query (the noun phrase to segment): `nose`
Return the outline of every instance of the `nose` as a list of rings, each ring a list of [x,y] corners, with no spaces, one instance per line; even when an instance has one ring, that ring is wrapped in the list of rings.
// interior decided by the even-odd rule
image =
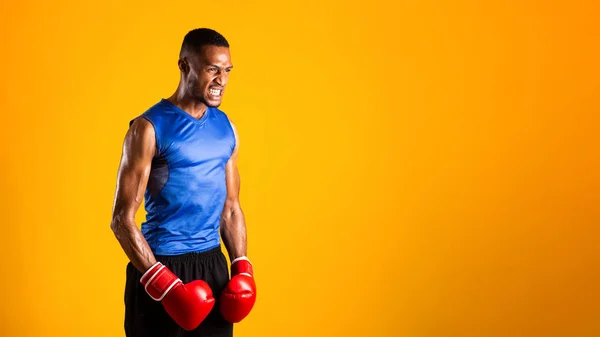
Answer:
[[[216,77],[215,80],[220,86],[224,86],[227,84],[228,78],[228,74],[226,71],[222,70],[218,72]]]

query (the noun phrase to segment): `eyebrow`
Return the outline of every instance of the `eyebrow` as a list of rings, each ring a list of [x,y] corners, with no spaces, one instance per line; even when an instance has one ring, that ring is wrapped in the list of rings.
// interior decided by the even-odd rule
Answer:
[[[214,64],[209,64],[209,66],[212,66],[218,68],[222,68],[218,65]],[[233,68],[233,65],[227,67],[225,67],[230,69]]]

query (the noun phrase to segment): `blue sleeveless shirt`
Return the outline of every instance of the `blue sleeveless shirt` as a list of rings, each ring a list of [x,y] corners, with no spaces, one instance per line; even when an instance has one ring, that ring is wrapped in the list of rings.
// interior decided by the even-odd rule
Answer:
[[[141,230],[153,253],[157,255],[175,255],[208,250],[220,246],[220,220],[226,197],[226,186],[225,167],[233,152],[236,144],[234,131],[226,114],[218,109],[209,107],[201,118],[196,119],[167,100],[163,99],[139,116],[145,118],[153,125],[156,135],[157,153],[153,160],[145,195],[146,220],[141,224]]]

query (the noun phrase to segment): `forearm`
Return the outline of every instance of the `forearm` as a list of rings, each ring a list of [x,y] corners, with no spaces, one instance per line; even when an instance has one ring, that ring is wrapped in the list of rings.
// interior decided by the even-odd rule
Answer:
[[[136,225],[134,218],[127,217],[115,216],[111,224],[111,228],[114,234],[128,258],[136,269],[143,273],[156,263],[156,259],[143,235]]]
[[[247,236],[245,220],[243,212],[239,205],[226,205],[221,220],[221,233],[222,239],[231,261],[239,257],[247,255]]]

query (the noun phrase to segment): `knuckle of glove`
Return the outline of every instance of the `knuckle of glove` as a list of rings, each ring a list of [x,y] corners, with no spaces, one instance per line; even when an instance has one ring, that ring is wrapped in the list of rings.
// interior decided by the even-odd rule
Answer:
[[[254,293],[256,290],[256,286],[253,278],[246,275],[238,275],[233,277],[227,285],[226,289],[226,293],[234,294],[239,293]]]

